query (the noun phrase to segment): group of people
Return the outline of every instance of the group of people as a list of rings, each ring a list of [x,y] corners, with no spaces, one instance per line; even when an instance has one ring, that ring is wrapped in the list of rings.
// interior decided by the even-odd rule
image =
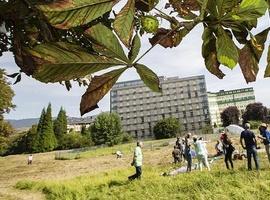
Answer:
[[[252,170],[252,157],[253,157],[255,164],[256,170],[259,170],[259,161],[257,151],[258,148],[257,141],[255,134],[250,130],[250,124],[248,123],[246,123],[244,127],[246,129],[241,133],[240,140],[241,146],[246,150],[247,156],[248,170]],[[262,123],[259,128],[260,133],[261,134],[256,137],[258,138],[262,141],[265,147],[266,155],[267,153],[268,161],[270,162],[269,146],[270,140],[270,133],[267,129],[267,125],[268,124]]]
[[[194,148],[196,157],[198,161],[198,165],[200,170],[202,170],[202,165],[204,165],[210,172],[210,168],[208,160],[208,153],[206,147],[207,140],[205,142],[202,138],[198,138],[196,135],[192,136],[190,132],[182,139],[178,136],[172,154],[174,159],[174,163],[182,162],[184,159],[187,163],[187,167],[185,171],[190,172],[192,168],[192,158],[194,157],[192,147]],[[246,123],[242,132],[240,136],[240,143],[242,148],[246,150],[246,154],[245,157],[247,158],[248,166],[248,170],[252,170],[252,166],[251,161],[253,156],[255,164],[256,169],[259,170],[259,161],[257,153],[258,146],[255,134],[250,130],[250,124]],[[235,148],[232,141],[229,137],[227,133],[223,132],[220,136],[220,140],[218,140],[215,146],[216,153],[213,157],[224,155],[224,161],[227,169],[234,169],[233,159],[233,155]],[[260,133],[257,137],[262,141],[265,146],[265,150],[268,157],[270,163],[270,133],[267,129],[267,124],[262,123],[259,128]],[[237,159],[237,153],[235,158]]]
[[[207,141],[204,141],[202,137],[198,137],[188,132],[183,139],[178,136],[172,154],[175,163],[181,162],[186,160],[187,164],[186,171],[191,173],[192,167],[192,158],[196,155],[198,162],[198,166],[201,171],[203,165],[210,171],[210,166],[208,160],[208,152],[206,146]],[[257,140],[255,135],[250,129],[250,124],[246,123],[244,126],[245,130],[241,132],[240,139],[240,143],[243,149],[247,150],[246,151],[248,166],[248,170],[252,170],[252,163],[251,161],[253,156],[255,164],[256,169],[259,170],[259,161],[257,153],[258,146],[257,145]],[[233,169],[234,167],[232,156],[235,149],[232,142],[227,133],[221,133],[220,140],[223,148],[221,150],[219,140],[215,146],[216,152],[215,156],[219,156],[224,154],[224,159],[227,169]],[[135,167],[136,171],[134,175],[128,177],[129,180],[139,179],[141,178],[143,157],[142,150],[143,143],[140,141],[138,141],[134,152],[133,159],[131,165]],[[257,137],[264,143],[265,149],[269,161],[270,163],[270,133],[267,129],[267,124],[262,123],[259,128],[260,133]],[[31,154],[28,158],[28,165],[32,165],[33,155]],[[123,154],[119,151],[117,154],[117,158],[121,158]],[[194,152],[192,149],[193,146]]]
[[[192,169],[192,158],[196,155],[198,162],[198,166],[201,171],[202,169],[202,165],[204,165],[210,172],[210,166],[208,160],[208,152],[206,146],[207,141],[204,141],[202,137],[199,137],[199,138],[195,135],[191,136],[193,134],[189,133],[182,139],[178,136],[172,154],[172,155],[174,159],[174,163],[183,162],[181,161],[186,160],[187,164],[187,172],[190,172]],[[195,151],[191,150],[193,145]]]

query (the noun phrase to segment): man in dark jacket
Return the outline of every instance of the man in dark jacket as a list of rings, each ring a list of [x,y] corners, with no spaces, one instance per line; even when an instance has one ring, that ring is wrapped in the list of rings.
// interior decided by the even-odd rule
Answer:
[[[250,129],[250,124],[248,123],[247,122],[244,126],[245,130],[241,132],[240,141],[241,145],[245,150],[246,148],[247,154],[248,166],[248,170],[252,170],[251,158],[253,155],[253,157],[257,171],[259,168],[259,164],[257,152],[257,143],[255,135]],[[244,144],[245,142],[245,146]]]

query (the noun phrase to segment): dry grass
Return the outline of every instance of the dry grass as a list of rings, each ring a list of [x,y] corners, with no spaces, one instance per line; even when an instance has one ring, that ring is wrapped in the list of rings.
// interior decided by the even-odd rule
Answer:
[[[19,181],[22,181],[22,185],[29,184],[23,180],[33,181],[38,183],[47,182],[51,184],[59,183],[60,187],[62,183],[69,182],[72,186],[79,180],[74,177],[82,177],[83,181],[86,177],[91,177],[99,182],[98,177],[104,177],[104,181],[110,185],[108,174],[115,172],[119,177],[119,171],[121,171],[120,176],[123,176],[120,182],[126,179],[126,175],[130,173],[133,169],[130,165],[132,157],[132,150],[135,144],[127,144],[109,148],[104,148],[93,151],[85,152],[81,153],[81,159],[73,160],[55,160],[54,157],[55,156],[54,152],[37,154],[34,155],[33,165],[29,166],[27,164],[27,155],[16,155],[4,157],[0,157],[0,199],[7,200],[26,200],[30,199],[39,200],[45,199],[44,195],[36,190],[19,190],[14,187]],[[151,179],[152,175],[156,176],[157,181],[160,181],[158,177],[162,171],[175,167],[174,165],[170,164],[172,160],[171,155],[172,148],[174,143],[174,139],[172,140],[152,141],[146,142],[144,150],[144,165],[147,170],[145,174]],[[214,168],[218,172],[221,168],[224,172],[225,168],[222,160],[221,159]],[[124,157],[121,159],[117,159],[113,153],[119,149],[124,153]],[[213,154],[215,139],[212,139],[212,142],[208,144],[208,151]],[[236,167],[240,169],[245,169],[245,162],[240,161],[236,163]],[[83,184],[93,184],[88,181]],[[238,141],[238,138],[235,139],[235,145]],[[158,187],[163,187],[160,185],[154,184]],[[177,184],[175,183],[168,182],[168,184]],[[136,186],[140,191],[140,186]],[[112,177],[116,178],[113,174]],[[102,185],[103,183],[98,183]]]
[[[36,199],[34,200],[42,199],[42,195],[38,193],[34,194],[31,192],[16,190],[14,189],[14,185],[21,180],[33,180],[37,181],[46,180],[62,180],[84,175],[92,175],[117,169],[124,169],[130,167],[130,163],[132,158],[132,148],[135,144],[130,144],[126,145],[121,145],[116,147],[99,149],[94,151],[85,152],[81,153],[82,158],[75,160],[54,160],[55,152],[34,154],[33,164],[29,166],[27,164],[27,159],[28,155],[15,155],[4,157],[0,157],[0,199]],[[153,142],[147,142],[145,152],[145,163],[151,165],[160,165],[171,161],[171,146],[159,147],[154,147],[153,152],[149,146]],[[114,153],[117,148],[124,152],[124,157],[121,159],[116,159]],[[168,140],[160,141],[154,142],[155,146],[162,146],[162,144]]]

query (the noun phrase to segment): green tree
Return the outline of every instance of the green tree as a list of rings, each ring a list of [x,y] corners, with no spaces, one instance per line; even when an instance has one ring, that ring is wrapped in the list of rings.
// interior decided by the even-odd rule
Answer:
[[[88,130],[84,124],[81,129],[81,135],[89,135],[90,132],[89,129]]]
[[[266,118],[268,114],[267,112],[267,108],[261,103],[257,102],[259,103],[252,103],[248,105],[247,106],[242,116],[243,120],[243,124],[244,123],[251,121],[266,121]]]
[[[10,123],[4,120],[0,120],[0,136],[5,137],[9,137],[13,132],[14,134],[14,130]]]
[[[62,144],[61,148],[64,149],[68,149],[79,148],[91,146],[94,144],[92,142],[89,138],[89,137],[73,132],[70,133],[63,136]]]
[[[35,140],[34,139],[32,150],[33,148],[33,152],[40,152],[42,151],[41,142],[42,139],[41,136],[43,132],[43,127],[46,113],[45,108],[43,108],[40,116],[38,124],[36,130],[37,128],[36,132],[37,132]]]
[[[50,151],[56,148],[57,146],[57,140],[54,133],[53,129],[53,125],[51,111],[51,104],[49,104],[45,113],[45,109],[43,109],[41,115],[38,126],[37,127],[37,140],[34,145],[34,151],[37,152],[43,152]]]
[[[42,150],[43,151],[50,151],[57,147],[57,140],[54,133],[53,128],[52,114],[50,113],[52,112],[51,108],[51,104],[49,104],[47,108],[43,123],[42,132],[41,136],[40,143]]]
[[[106,144],[110,146],[112,146],[116,144],[119,144],[122,140],[123,133],[122,128],[120,117],[115,113],[102,113],[96,117],[95,121],[90,127],[92,138],[95,145]]]
[[[151,0],[119,0],[126,3],[118,13],[112,12],[119,1],[110,0],[83,1],[79,0],[59,1],[24,0],[1,0],[0,5],[0,56],[3,52],[10,51],[14,54],[15,60],[21,71],[38,80],[46,83],[50,82],[54,83],[63,82],[69,90],[71,86],[71,81],[75,80],[81,85],[89,85],[81,100],[80,109],[82,115],[98,107],[98,103],[112,87],[124,71],[134,68],[138,73],[142,80],[148,87],[157,92],[161,91],[159,80],[156,74],[148,67],[140,63],[141,59],[153,48],[157,45],[167,48],[173,48],[179,46],[185,36],[189,35],[192,29],[198,25],[203,25],[202,38],[202,56],[208,71],[221,79],[226,75],[222,72],[221,64],[232,70],[238,63],[247,82],[255,81],[259,70],[259,63],[265,48],[265,44],[269,31],[269,23],[262,31],[255,35],[258,19],[264,15],[269,19],[266,14],[270,4],[269,0],[171,0],[167,1]],[[149,41],[152,46],[146,52],[138,54],[141,48],[140,37],[149,37]],[[88,75],[117,66],[123,66],[92,78]],[[269,49],[266,69],[264,74],[265,78],[270,76],[270,51]]]
[[[10,85],[7,81],[4,70],[0,69],[0,89],[1,87],[0,94],[0,120],[3,120],[3,115],[4,113],[8,113],[10,110],[11,109],[15,108],[15,106],[12,102],[12,98],[14,97],[14,93],[10,86]]]
[[[227,107],[221,114],[221,120],[224,127],[229,126],[231,124],[239,124],[240,113],[238,108],[235,106],[229,106],[231,107]]]
[[[15,106],[12,102],[12,98],[14,97],[14,93],[6,79],[4,70],[0,69],[0,111],[0,136],[5,137],[7,137],[13,133],[14,131],[12,127],[9,122],[5,121],[3,115],[5,113],[7,113],[11,110],[9,109],[15,108]],[[4,138],[2,141],[6,141]]]
[[[19,135],[12,143],[9,148],[8,153],[9,154],[13,154],[28,153],[37,152],[34,146],[37,139],[37,125],[33,125],[28,131]]]
[[[57,139],[58,145],[60,148],[61,146],[63,137],[67,132],[67,118],[65,110],[61,107],[61,108],[56,119],[54,121],[54,133]]]
[[[158,121],[157,123],[154,127],[154,134],[156,139],[160,139],[176,137],[177,134],[180,133],[181,127],[180,122],[175,118],[170,117],[172,118],[168,118]]]

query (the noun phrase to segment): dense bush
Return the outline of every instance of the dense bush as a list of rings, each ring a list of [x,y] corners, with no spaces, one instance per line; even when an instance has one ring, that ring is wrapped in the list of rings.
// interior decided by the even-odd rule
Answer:
[[[93,144],[90,138],[82,135],[79,133],[74,132],[67,134],[63,136],[62,140],[61,149],[67,149],[80,148],[90,146]]]
[[[228,107],[220,114],[223,126],[224,127],[229,126],[231,124],[239,124],[240,113],[239,109],[235,106],[230,106]]]
[[[251,127],[251,129],[258,129],[260,125],[262,122],[260,121],[255,121],[251,120],[250,122],[249,120],[249,123]]]
[[[122,137],[122,143],[128,143],[133,141],[133,137],[129,134],[128,133],[124,133]]]
[[[266,107],[261,103],[251,103],[253,104],[249,104],[246,108],[245,111],[242,116],[244,124],[245,123],[249,121],[266,121],[267,113],[268,112]]]
[[[154,126],[154,134],[156,139],[158,139],[171,138],[176,136],[176,134],[180,133],[180,128],[181,126],[179,121],[175,118],[169,118],[161,120]]]
[[[98,115],[94,123],[90,128],[92,138],[95,145],[108,144],[106,145],[112,146],[116,144],[118,144],[122,142],[123,132],[120,117],[115,113],[103,113],[99,115]]]

